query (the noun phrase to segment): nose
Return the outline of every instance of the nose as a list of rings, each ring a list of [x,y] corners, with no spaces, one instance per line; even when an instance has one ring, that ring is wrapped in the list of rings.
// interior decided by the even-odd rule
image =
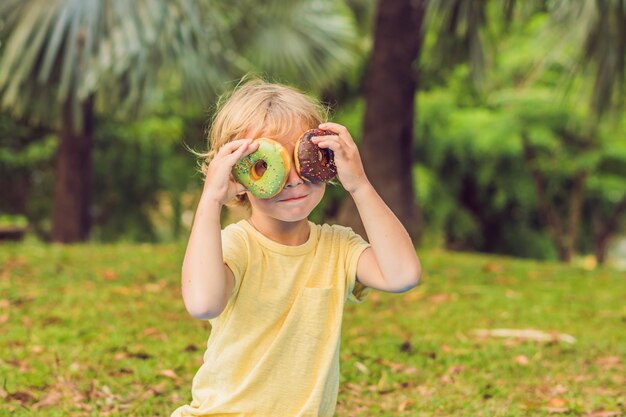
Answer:
[[[295,162],[292,160],[290,171],[289,171],[286,183],[285,182],[285,187],[294,187],[298,185],[303,184],[303,180],[298,174],[295,166]]]

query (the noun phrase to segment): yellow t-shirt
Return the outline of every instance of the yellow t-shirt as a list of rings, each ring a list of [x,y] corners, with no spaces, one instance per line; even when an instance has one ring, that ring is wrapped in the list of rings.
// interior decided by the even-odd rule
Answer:
[[[244,220],[222,230],[223,258],[234,274],[236,283],[227,305],[219,316],[210,320],[212,327],[202,365],[193,379],[191,404],[176,409],[171,417],[195,416],[262,417],[333,416],[336,406],[339,378],[339,348],[343,308],[346,301],[362,302],[369,290],[356,281],[357,264],[361,253],[370,245],[349,228],[335,225],[317,225],[310,222],[310,234],[307,242],[299,246],[286,246],[271,240],[260,233]]]

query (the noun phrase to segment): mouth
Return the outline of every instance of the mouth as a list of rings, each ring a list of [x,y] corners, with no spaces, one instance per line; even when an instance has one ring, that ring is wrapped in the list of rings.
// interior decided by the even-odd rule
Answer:
[[[279,200],[279,202],[295,202],[303,200],[308,196],[306,195],[302,195],[304,196],[296,196],[283,199]]]

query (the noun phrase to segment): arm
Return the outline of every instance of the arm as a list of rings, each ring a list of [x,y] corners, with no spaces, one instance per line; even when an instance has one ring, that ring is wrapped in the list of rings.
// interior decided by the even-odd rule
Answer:
[[[344,187],[351,195],[355,202],[372,247],[365,250],[359,260],[357,268],[357,279],[366,286],[388,292],[404,292],[416,286],[421,275],[421,266],[408,232],[371,185],[365,174],[357,147],[346,128],[334,123],[324,123],[320,128],[335,132],[338,136],[326,136],[314,138],[314,142],[323,147],[333,149],[339,179]]]
[[[204,187],[196,213],[183,261],[181,282],[183,299],[187,310],[194,317],[200,319],[210,319],[219,315],[225,307],[235,282],[233,272],[224,264],[222,249],[220,215],[223,205],[244,189],[241,185],[233,181],[230,172],[234,164],[242,157],[256,150],[257,145],[247,140],[239,140],[228,143],[221,148],[209,165]]]

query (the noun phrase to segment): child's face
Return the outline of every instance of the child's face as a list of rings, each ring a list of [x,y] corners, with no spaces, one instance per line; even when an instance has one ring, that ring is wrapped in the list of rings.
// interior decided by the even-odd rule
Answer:
[[[254,197],[250,192],[246,192],[252,208],[252,212],[256,215],[262,215],[286,222],[292,222],[306,219],[314,208],[320,203],[325,191],[325,182],[313,183],[303,180],[297,173],[293,157],[295,144],[300,134],[307,129],[303,128],[292,131],[289,135],[282,137],[270,137],[283,145],[292,159],[291,164],[291,168],[289,173],[283,190],[273,197],[268,199],[262,199]],[[260,137],[265,136],[256,134],[251,137]]]

